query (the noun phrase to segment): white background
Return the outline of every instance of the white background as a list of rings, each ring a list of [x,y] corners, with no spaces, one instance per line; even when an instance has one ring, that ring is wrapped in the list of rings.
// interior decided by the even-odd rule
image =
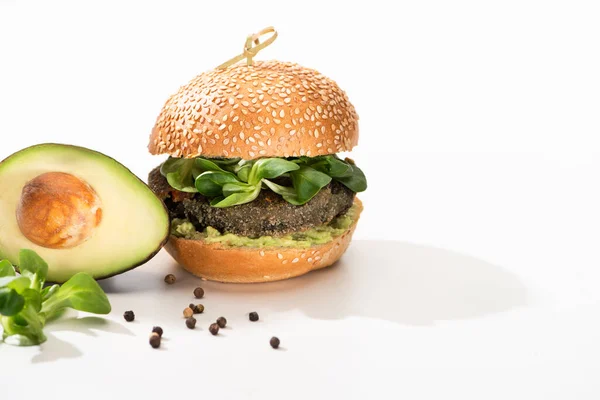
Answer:
[[[148,134],[163,103],[183,83],[239,53],[246,35],[273,24],[280,37],[257,58],[300,62],[335,79],[347,92],[360,114],[360,146],[351,154],[369,177],[369,190],[361,196],[366,207],[350,251],[338,267],[287,282],[266,285],[236,286],[205,283],[207,311],[195,331],[186,330],[179,315],[199,281],[179,270],[164,252],[146,266],[103,283],[115,308],[106,321],[74,313],[48,328],[49,341],[40,348],[13,348],[0,344],[0,384],[3,399],[29,399],[42,395],[63,398],[184,398],[209,395],[227,398],[325,398],[596,399],[600,398],[600,256],[597,249],[600,232],[600,158],[600,8],[595,1],[442,1],[397,2],[255,1],[81,2],[0,0],[0,159],[26,146],[44,142],[70,143],[93,148],[120,160],[141,178],[164,158],[147,155]],[[166,330],[163,350],[151,351],[145,337],[154,323]],[[207,323],[222,314],[230,319],[231,328],[218,338],[209,337]],[[179,283],[169,288],[160,281],[169,270],[179,275]],[[282,339],[283,352],[270,350],[267,340],[275,333]],[[136,323],[126,324],[120,315],[126,309],[136,310]],[[263,321],[252,325],[244,314],[256,308]]]

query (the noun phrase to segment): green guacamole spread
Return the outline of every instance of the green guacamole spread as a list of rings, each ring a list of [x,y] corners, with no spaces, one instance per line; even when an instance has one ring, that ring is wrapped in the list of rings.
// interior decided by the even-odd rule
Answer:
[[[171,234],[177,237],[195,240],[202,240],[208,243],[220,243],[224,245],[235,247],[252,247],[256,248],[265,247],[280,247],[307,248],[313,245],[317,245],[324,244],[343,234],[356,220],[359,215],[359,208],[355,203],[345,214],[337,217],[328,224],[319,226],[308,230],[279,237],[267,236],[252,238],[237,235],[230,233],[221,233],[217,230],[209,226],[202,232],[197,231],[193,224],[186,219],[174,219],[171,224]]]

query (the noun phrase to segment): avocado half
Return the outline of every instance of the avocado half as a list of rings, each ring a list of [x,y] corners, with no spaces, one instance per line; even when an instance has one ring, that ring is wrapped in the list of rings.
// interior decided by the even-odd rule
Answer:
[[[0,163],[0,259],[6,259],[18,266],[18,251],[25,248],[36,251],[49,264],[48,281],[62,283],[78,272],[87,272],[96,279],[107,278],[127,271],[147,262],[163,247],[169,236],[169,217],[164,205],[145,184],[123,165],[104,154],[81,147],[58,144],[41,144],[24,149],[10,156]]]

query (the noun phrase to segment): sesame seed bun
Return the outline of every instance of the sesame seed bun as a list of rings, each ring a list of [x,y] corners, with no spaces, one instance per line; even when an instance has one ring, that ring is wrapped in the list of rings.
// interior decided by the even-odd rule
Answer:
[[[171,236],[165,247],[171,256],[188,271],[195,275],[209,280],[232,283],[252,283],[282,280],[305,274],[311,271],[327,267],[338,261],[348,247],[350,242],[362,209],[362,203],[356,197],[355,204],[359,207],[354,222],[344,233],[328,243],[312,246],[308,248],[288,248],[282,247],[260,248],[228,247],[218,243],[207,243],[201,240],[189,240]]]
[[[153,154],[168,154],[174,157],[192,158],[200,156],[251,159],[266,157],[316,156],[349,151],[358,143],[358,117],[346,94],[335,82],[316,71],[295,64],[276,61],[257,61],[251,67],[241,63],[227,68],[202,73],[169,98],[158,117],[150,138],[149,151]]]

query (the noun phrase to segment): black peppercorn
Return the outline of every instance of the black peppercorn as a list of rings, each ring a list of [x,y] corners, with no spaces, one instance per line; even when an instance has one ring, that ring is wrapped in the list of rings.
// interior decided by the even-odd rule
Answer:
[[[196,314],[200,314],[204,312],[204,306],[201,304],[196,304],[198,305],[194,305],[193,309],[192,307],[194,313]]]
[[[249,315],[249,320],[253,322],[255,322],[259,320],[259,317],[257,312],[251,312]]]
[[[204,291],[201,287],[197,287],[193,292],[195,297],[199,299],[203,297],[204,295]]]
[[[276,337],[272,337],[270,340],[270,345],[275,349],[277,349],[279,347],[280,343],[280,339]]]
[[[216,322],[219,327],[224,329],[227,323],[227,322],[226,318],[222,317],[219,317]]]
[[[196,319],[192,317],[190,317],[186,319],[186,326],[190,329],[194,329],[196,324]]]
[[[176,278],[173,274],[169,274],[165,276],[164,280],[167,284],[171,284],[175,283],[176,279]]]
[[[209,330],[212,335],[217,335],[219,331],[219,325],[216,323],[214,323],[209,326]]]
[[[151,347],[156,349],[156,348],[160,347],[161,342],[161,338],[159,334],[155,332],[154,332],[150,335],[149,342],[151,346]]]
[[[153,326],[152,333],[157,333],[161,338],[163,334],[163,329],[161,327],[157,326],[155,326],[154,328]]]
[[[123,315],[125,320],[128,322],[130,322],[134,321],[135,317],[135,316],[133,311],[125,311]]]

